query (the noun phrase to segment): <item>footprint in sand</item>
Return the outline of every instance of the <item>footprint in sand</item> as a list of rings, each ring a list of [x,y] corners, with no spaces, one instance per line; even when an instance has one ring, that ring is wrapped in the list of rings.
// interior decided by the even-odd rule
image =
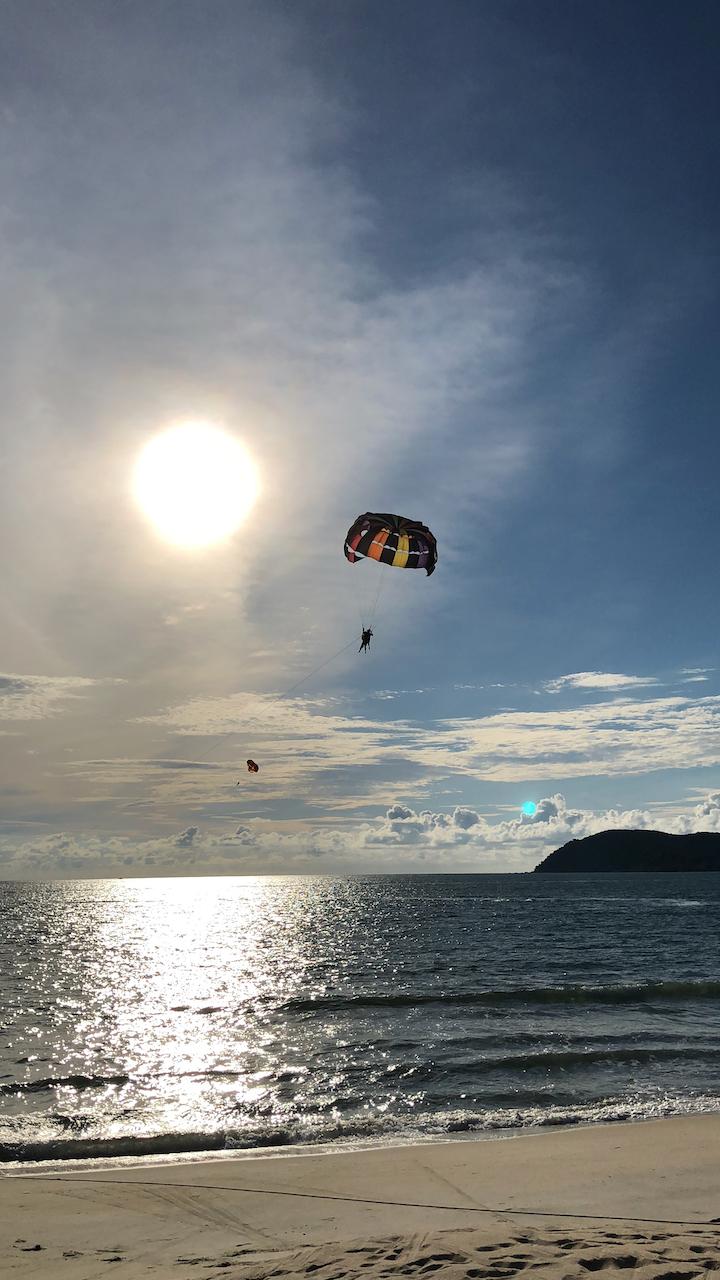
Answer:
[[[590,1260],[579,1259],[579,1264],[589,1270],[598,1270],[612,1266],[619,1269],[636,1268],[642,1260],[633,1254],[629,1255],[621,1255],[610,1258],[602,1258]]]
[[[699,1273],[695,1270],[659,1272],[655,1280],[695,1280]]]

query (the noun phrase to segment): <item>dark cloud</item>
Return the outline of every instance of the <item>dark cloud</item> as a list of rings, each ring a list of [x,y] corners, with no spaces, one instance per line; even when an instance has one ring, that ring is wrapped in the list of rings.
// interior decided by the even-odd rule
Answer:
[[[386,817],[388,821],[401,821],[417,817],[415,812],[406,806],[397,804],[392,806],[387,810]]]
[[[178,848],[189,848],[193,846],[199,833],[199,828],[195,826],[190,826],[176,837],[175,843]]]
[[[481,820],[480,815],[473,810],[465,807],[457,807],[453,813],[453,823],[465,831],[478,824]]]

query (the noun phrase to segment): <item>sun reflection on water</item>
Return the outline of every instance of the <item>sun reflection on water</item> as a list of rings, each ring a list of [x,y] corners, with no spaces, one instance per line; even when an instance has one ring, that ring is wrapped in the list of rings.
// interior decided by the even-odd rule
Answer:
[[[663,885],[645,899],[643,936],[636,933],[637,898],[623,890],[556,889],[547,877],[484,876],[344,879],[277,877],[73,882],[0,886],[2,1009],[0,1029],[0,1159],[31,1135],[36,1150],[78,1154],[115,1154],[269,1144],[401,1131],[415,1123],[424,1132],[455,1132],[476,1124],[514,1124],[520,1107],[533,1124],[555,1106],[602,1119],[617,1098],[625,1109],[629,1069],[638,1115],[656,1114],[659,1097],[685,1096],[691,1065],[697,1092],[720,1097],[720,1038],[711,1031],[720,892],[708,879],[665,901]],[[688,996],[636,999],[637,983],[656,983],[659,954],[666,980],[690,986]],[[697,907],[691,974],[685,920],[677,896]],[[599,985],[611,993],[598,1004],[591,992]]]
[[[310,920],[328,915],[322,904],[330,883],[322,878],[303,880],[255,877],[238,879],[148,880],[109,881],[60,886],[36,886],[39,898],[51,898],[46,953],[58,976],[50,985],[58,992],[49,1027],[32,1021],[32,1006],[26,1006],[17,1025],[25,1044],[33,1049],[25,1061],[59,1080],[52,1100],[73,1115],[73,1126],[82,1128],[84,1111],[91,1129],[101,1120],[105,1135],[127,1130],[130,1121],[135,1132],[152,1132],[162,1120],[162,1128],[211,1130],[234,1112],[238,1123],[249,1112],[279,1116],[293,1109],[296,1082],[307,1073],[306,1051],[296,1040],[291,1023],[278,1016],[278,1006],[312,982],[313,956],[307,952]]]

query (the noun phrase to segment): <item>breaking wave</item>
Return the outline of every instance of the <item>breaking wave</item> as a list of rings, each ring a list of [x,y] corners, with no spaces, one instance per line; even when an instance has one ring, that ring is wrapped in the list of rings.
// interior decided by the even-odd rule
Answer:
[[[290,999],[281,1006],[284,1011],[292,1013],[351,1010],[361,1008],[406,1008],[433,1005],[482,1005],[607,1004],[647,1003],[659,1000],[702,1000],[720,998],[720,981],[666,981],[632,984],[548,986],[509,989],[465,990],[436,992],[364,993],[349,996],[333,995]]]
[[[400,1117],[385,1115],[343,1120],[335,1117],[329,1122],[300,1121],[291,1125],[260,1125],[239,1129],[227,1128],[213,1131],[119,1136],[111,1138],[63,1137],[24,1141],[0,1141],[0,1163],[106,1159],[289,1147],[303,1145],[377,1143],[429,1140],[464,1134],[489,1135],[501,1131],[655,1119],[675,1115],[720,1112],[720,1098],[707,1096],[687,1097],[660,1096],[655,1098],[611,1099],[574,1106],[499,1108],[481,1113],[459,1110]]]

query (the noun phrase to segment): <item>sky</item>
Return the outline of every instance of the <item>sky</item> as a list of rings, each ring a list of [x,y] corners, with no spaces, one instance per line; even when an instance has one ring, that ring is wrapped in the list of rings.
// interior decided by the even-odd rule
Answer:
[[[122,0],[0,0],[0,466],[0,879],[123,875],[528,871],[564,841],[610,827],[720,831],[720,594],[716,589],[720,455],[720,221],[720,11],[713,0],[576,3],[560,0]],[[167,543],[138,507],[131,482],[139,451],[163,430],[184,421],[217,424],[244,445],[258,470],[261,494],[236,534],[202,550]],[[402,512],[431,526],[440,552],[434,576],[345,562],[345,530],[365,510]],[[357,654],[360,624],[373,620],[371,651]]]

